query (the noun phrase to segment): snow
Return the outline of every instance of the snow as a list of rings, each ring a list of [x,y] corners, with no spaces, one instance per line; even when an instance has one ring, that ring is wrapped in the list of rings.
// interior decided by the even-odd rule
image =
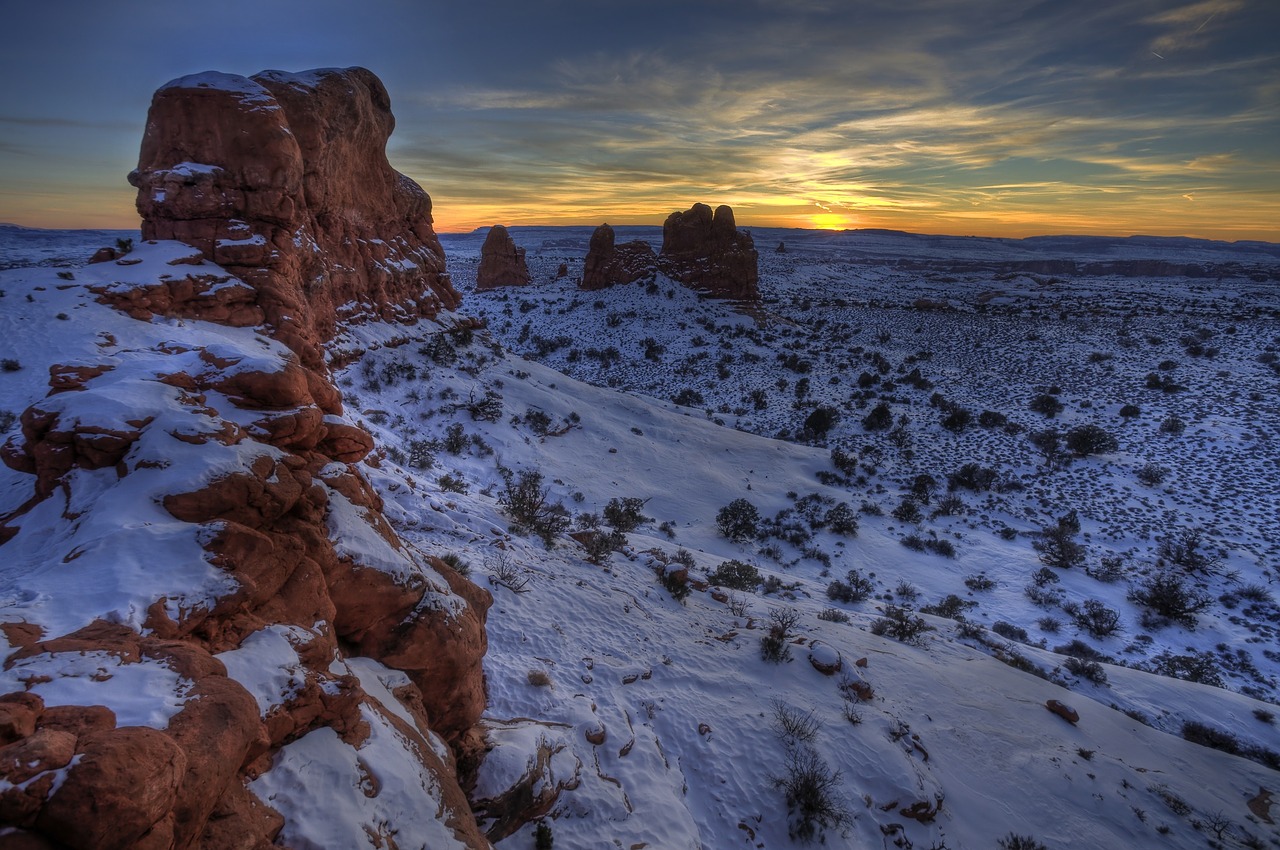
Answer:
[[[347,326],[332,348],[349,423],[370,428],[378,449],[360,468],[378,491],[402,548],[372,531],[360,508],[330,489],[330,535],[353,563],[430,582],[429,604],[447,607],[456,600],[419,553],[450,556],[492,595],[485,666],[491,746],[474,796],[495,797],[553,752],[535,787],[565,787],[546,818],[558,848],[794,848],[782,790],[789,754],[811,748],[837,775],[832,788],[854,819],[825,833],[826,846],[991,847],[1012,831],[1052,846],[1203,848],[1208,820],[1221,812],[1237,839],[1280,840],[1280,832],[1244,806],[1262,788],[1278,791],[1275,769],[1183,740],[1184,723],[1204,722],[1262,750],[1279,751],[1273,585],[1279,533],[1268,471],[1276,465],[1274,373],[1258,356],[1277,347],[1275,285],[1249,276],[1275,267],[1275,246],[1151,240],[979,240],[899,234],[755,230],[766,309],[749,316],[665,281],[584,294],[552,276],[559,262],[581,262],[590,228],[511,229],[528,250],[536,286],[484,294],[470,292],[483,233],[442,238],[468,314],[484,316],[490,328],[466,345],[452,315],[410,326],[369,322]],[[191,446],[155,436],[136,443],[122,483],[112,470],[72,472],[70,503],[51,497],[22,518],[22,532],[0,549],[1,620],[38,622],[59,635],[102,615],[139,627],[148,605],[162,597],[176,614],[230,590],[183,525],[137,506],[246,462],[237,447]],[[21,370],[0,373],[0,409],[18,412],[44,397],[48,365],[110,353],[117,369],[99,378],[104,406],[78,408],[70,392],[49,401],[89,423],[130,405],[183,434],[212,427],[153,380],[161,369],[200,368],[195,353],[150,354],[194,341],[245,369],[270,368],[281,350],[253,332],[184,321],[133,322],[96,304],[84,285],[158,278],[180,246],[139,245],[140,265],[75,268],[69,282],[40,267],[0,271],[0,358],[20,358]],[[371,659],[335,657],[327,672],[360,678],[371,736],[357,747],[320,728],[287,745],[250,789],[288,818],[281,842],[298,848],[387,846],[454,846],[434,783],[398,722],[416,724],[394,693],[408,677]],[[113,665],[111,658],[10,657],[5,690],[45,670],[49,695],[112,705],[136,722],[165,723],[185,687],[163,666]],[[502,505],[503,469],[541,471],[548,494],[576,516],[601,513],[612,498],[645,498],[645,521],[598,566],[564,534],[552,546],[515,531]],[[1165,529],[1201,525],[1225,551],[1222,572],[1192,577],[1215,601],[1195,628],[1147,629],[1128,592],[1154,565]],[[1120,613],[1120,632],[1094,638],[1059,605],[1039,608],[1024,591],[1040,567],[1030,534],[1076,506],[1090,567],[1056,571],[1063,602],[1098,600]],[[1052,256],[1152,258],[1241,263],[1244,273],[1219,280],[1048,277],[943,268],[954,261],[990,263]],[[301,686],[298,651],[316,626],[266,626],[220,657],[266,714]],[[1053,424],[1103,421],[1121,442],[1117,453],[1045,472],[1024,435],[1047,424],[1025,408],[1037,386],[1058,381],[1068,407]],[[684,549],[698,581],[730,557],[756,565],[766,582],[720,601],[700,589],[678,603],[659,582],[655,569]],[[730,542],[717,530],[716,512],[738,497],[808,536]],[[949,473],[968,460],[998,467],[1025,489],[961,494],[963,507],[935,516]],[[929,400],[934,390],[972,409],[1000,411],[1025,430],[945,430]],[[1153,674],[1160,654],[1209,653],[1226,688]],[[790,439],[816,400],[839,405],[843,416],[824,446]],[[808,526],[804,503],[860,506],[856,537]],[[932,630],[910,643],[874,631],[891,604],[911,607]],[[758,646],[774,611],[795,615],[786,662],[764,662]],[[879,399],[909,418],[905,448],[859,424]],[[921,472],[941,481],[919,522],[890,515]],[[863,602],[832,602],[826,586],[856,567],[874,586]],[[788,740],[774,720],[779,704],[816,720],[812,741]],[[1073,639],[1104,655],[1098,684],[1066,667]],[[1145,393],[1142,377],[1170,358],[1186,393]],[[0,468],[0,515],[22,504],[31,481]],[[875,351],[891,365],[861,407],[851,394]],[[918,612],[950,594],[969,604],[962,621]],[[1179,338],[1205,327],[1220,353],[1190,356]],[[1133,471],[1149,461],[1171,468],[1165,486],[1141,486]],[[954,559],[902,545],[907,535],[954,543]],[[466,407],[491,391],[501,398],[494,421],[473,419]],[[832,445],[844,445],[858,462],[853,474],[833,477]],[[1190,423],[1183,437],[1161,435],[1158,422],[1175,411]],[[533,823],[497,843],[499,850],[531,847]],[[931,823],[912,821],[902,809],[942,801]],[[457,359],[429,357],[438,335],[450,333]],[[1044,708],[1053,698],[1080,713],[1074,726]],[[1113,583],[1093,577],[1110,556],[1125,566]],[[1120,422],[1119,405],[1132,399],[1144,409],[1137,422]],[[904,381],[915,365],[935,387],[922,392]],[[659,238],[655,228],[622,228],[617,238]],[[620,359],[606,366],[586,353],[612,346]],[[783,365],[789,353],[812,362],[805,374]],[[684,407],[670,400],[686,388],[704,400]],[[952,304],[951,310],[918,310],[917,298]],[[844,666],[825,677],[808,658]],[[645,356],[646,336],[663,347],[656,361]],[[318,477],[334,479],[347,467],[330,463]],[[759,388],[769,404],[757,411],[749,394]],[[871,698],[847,698],[858,681]],[[206,403],[231,416],[215,392]]]
[[[362,718],[369,723],[370,737],[358,747],[345,744],[330,727],[319,728],[279,750],[269,770],[248,784],[252,792],[287,818],[280,840],[297,850],[321,850],[325,848],[383,846],[391,839],[401,848],[451,848],[464,846],[444,823],[445,812],[437,782],[412,755],[414,744],[402,736],[382,713],[367,706],[362,709]]]
[[[165,730],[171,717],[182,709],[193,684],[161,662],[141,657],[135,661],[126,661],[117,655],[101,651],[42,653],[9,662],[0,673],[0,692],[29,691],[39,695],[47,706],[74,705],[104,705],[115,713],[118,726],[146,726]]]
[[[299,658],[296,647],[311,642],[316,636],[303,627],[277,624],[268,626],[247,636],[238,648],[215,655],[226,667],[228,676],[242,684],[257,701],[260,713],[264,718],[275,708],[282,706],[298,694],[305,685],[305,669]]]

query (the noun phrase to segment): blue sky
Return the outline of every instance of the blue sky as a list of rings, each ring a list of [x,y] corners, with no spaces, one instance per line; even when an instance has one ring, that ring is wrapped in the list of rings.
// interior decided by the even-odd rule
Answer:
[[[0,45],[0,220],[35,226],[132,226],[137,219],[125,174],[135,163],[150,94],[169,79],[209,68],[248,75],[261,70],[363,65],[381,76],[390,92],[398,126],[387,149],[393,163],[433,195],[438,230],[462,230],[493,223],[654,223],[695,201],[732,204],[742,224],[818,227],[885,227],[961,234],[1152,233],[1280,240],[1280,3],[1270,0],[1020,2],[1012,0],[858,2],[717,0],[445,2],[229,2],[8,3]]]

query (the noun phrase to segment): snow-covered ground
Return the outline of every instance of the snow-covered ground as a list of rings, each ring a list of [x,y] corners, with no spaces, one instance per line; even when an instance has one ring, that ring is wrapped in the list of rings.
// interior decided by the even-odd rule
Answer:
[[[536,285],[515,291],[472,292],[481,234],[443,238],[467,314],[487,317],[490,330],[468,337],[433,324],[352,326],[335,344],[346,407],[378,440],[365,465],[401,538],[434,555],[451,555],[494,594],[486,669],[494,749],[479,776],[478,797],[528,769],[564,789],[546,817],[557,848],[784,848],[804,819],[786,789],[825,787],[829,816],[814,835],[834,847],[989,848],[1016,834],[1050,847],[1280,846],[1277,811],[1259,791],[1279,792],[1274,583],[1280,530],[1275,491],[1276,373],[1259,357],[1278,345],[1276,284],[1251,280],[1058,280],[897,268],[889,242],[909,237],[757,231],[765,309],[749,316],[663,280],[591,294],[573,289],[590,229],[512,230],[529,252]],[[0,417],[42,397],[44,368],[63,357],[71,328],[91,342],[95,329],[53,319],[79,298],[50,271],[2,280],[11,333],[0,339],[0,360],[20,359],[22,369],[0,373]],[[512,481],[532,471],[581,530],[614,499],[640,498],[645,517],[620,550],[589,562],[584,546],[560,532],[550,542],[512,527],[503,470]],[[1149,630],[1128,594],[1156,571],[1158,542],[1181,528],[1202,528],[1216,559],[1186,579],[1211,597],[1194,630],[1175,624]],[[1093,422],[1117,436],[1118,450],[1046,472],[1026,432]],[[1044,578],[1038,605],[1025,594],[1041,567],[1031,533],[1077,510],[1086,562]],[[972,493],[939,516],[949,475],[972,461],[1022,488]],[[716,514],[744,498],[777,534],[735,542],[721,534]],[[707,585],[707,575],[731,559],[755,566],[761,580],[734,590]],[[920,474],[939,482],[919,520],[891,515]],[[818,401],[842,414],[824,442],[793,439]],[[1183,740],[1190,722],[1227,734],[1252,760]],[[1118,614],[1118,631],[1100,637],[1077,625],[1092,599]],[[867,599],[833,602],[827,587],[854,569],[871,582]],[[861,425],[879,401],[909,420],[895,437]],[[957,433],[942,427],[933,394],[971,410],[975,422]],[[1055,383],[1066,409],[1051,421],[1027,409],[1031,397]],[[691,561],[692,593],[679,602],[659,576]],[[837,534],[821,520],[843,502],[857,521],[857,532]],[[781,661],[764,660],[760,648],[772,625],[786,629]],[[265,775],[261,794],[297,781],[292,761]],[[262,702],[273,679],[228,665]],[[1169,470],[1161,486],[1139,484],[1135,471],[1150,462]],[[1146,390],[1147,373],[1171,374],[1186,391]],[[533,823],[497,843],[504,850],[533,846]],[[920,634],[898,641],[884,619],[896,612]],[[977,425],[982,410],[997,411],[1024,430]],[[1078,725],[1045,710],[1047,699],[1070,705]],[[1159,430],[1174,412],[1187,422],[1180,437]],[[655,238],[653,229],[618,228],[618,239]],[[1227,688],[1152,673],[1140,667],[1222,682]],[[932,261],[958,249],[938,238]],[[388,797],[379,816],[392,816],[402,802]],[[929,390],[905,382],[917,366]],[[970,252],[1014,250],[984,241]],[[1142,408],[1135,419],[1118,415],[1129,402]],[[842,667],[826,676],[809,658]],[[837,471],[831,448],[853,460]],[[328,751],[290,758],[342,759]],[[1104,559],[1121,559],[1108,582]],[[863,370],[881,380],[859,388]],[[1261,250],[1248,263],[1275,263]]]

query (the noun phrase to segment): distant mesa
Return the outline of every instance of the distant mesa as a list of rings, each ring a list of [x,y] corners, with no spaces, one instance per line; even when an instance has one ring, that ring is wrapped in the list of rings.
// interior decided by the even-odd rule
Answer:
[[[712,297],[746,301],[758,301],[758,256],[751,235],[737,228],[732,209],[724,204],[713,212],[709,206],[697,202],[688,211],[671,213],[664,224],[662,250],[656,257],[649,243],[639,240],[617,245],[613,228],[604,223],[593,233],[584,266],[582,289],[595,290],[652,277],[658,271],[679,282]]]
[[[477,291],[492,290],[504,286],[524,286],[530,283],[530,275],[526,261],[526,252],[524,248],[516,246],[505,226],[497,224],[490,229],[481,250],[481,258],[477,276]]]
[[[291,73],[268,70],[249,78],[212,71],[180,78],[161,87],[152,98],[137,169],[128,176],[136,189],[143,239],[173,239],[189,244],[257,290],[257,300],[276,335],[313,365],[321,361],[317,344],[333,336],[338,320],[362,313],[383,318],[430,317],[461,304],[445,268],[445,255],[432,225],[431,199],[414,181],[390,167],[384,149],[394,126],[388,93],[378,77],[362,67]]]
[[[589,291],[602,289],[619,284],[626,284],[654,276],[658,269],[658,259],[650,245],[642,240],[636,240],[619,245],[615,243],[614,229],[606,223],[596,228],[591,238],[587,255],[585,259],[581,288]]]
[[[707,204],[697,203],[687,211],[671,213],[663,225],[663,244],[659,259],[661,270],[671,278],[714,297],[745,301],[758,301],[758,255],[751,235],[737,228],[732,209],[723,204],[713,212]]]

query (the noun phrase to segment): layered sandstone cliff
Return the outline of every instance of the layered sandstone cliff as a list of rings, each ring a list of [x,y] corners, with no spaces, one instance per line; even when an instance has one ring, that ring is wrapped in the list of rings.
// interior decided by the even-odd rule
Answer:
[[[382,503],[357,465],[373,448],[370,436],[346,417],[319,347],[345,317],[421,317],[457,306],[423,191],[387,166],[383,150],[392,122],[385,88],[369,71],[352,70],[238,77],[207,73],[168,84],[155,95],[135,182],[146,237],[182,240],[144,244],[125,260],[89,267],[83,285],[138,321],[83,314],[80,327],[107,327],[90,356],[51,368],[48,395],[21,414],[22,432],[0,451],[7,466],[26,476],[19,504],[0,516],[0,554],[14,578],[15,602],[0,619],[0,821],[22,847],[263,848],[271,845],[394,846],[395,834],[432,847],[488,848],[460,788],[454,757],[478,752],[488,595],[440,560],[403,544],[381,514]]]

